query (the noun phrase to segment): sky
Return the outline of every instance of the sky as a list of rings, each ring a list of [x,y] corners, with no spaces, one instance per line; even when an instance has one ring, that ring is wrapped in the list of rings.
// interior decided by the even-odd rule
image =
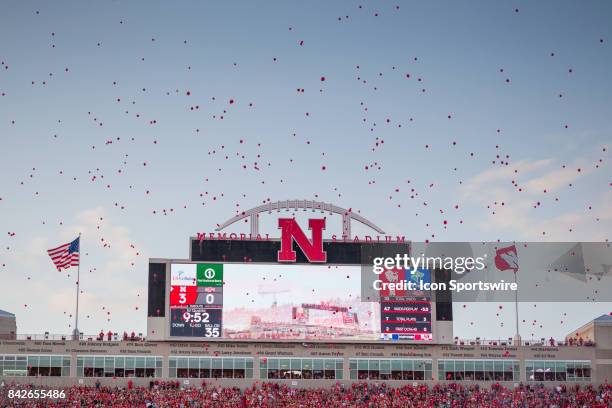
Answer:
[[[0,308],[16,314],[19,333],[70,333],[74,324],[75,270],[57,273],[45,251],[82,235],[80,329],[88,334],[105,330],[145,332],[148,258],[187,258],[189,236],[210,230],[236,213],[273,200],[310,199],[330,202],[360,213],[390,233],[416,241],[606,241],[612,230],[612,180],[609,162],[612,127],[612,4],[606,1],[394,2],[286,2],[123,2],[11,1],[3,3],[0,14],[0,174]],[[612,304],[526,304],[520,304],[521,332],[525,338],[560,337],[600,314],[612,312]],[[515,333],[512,307],[482,303],[455,306],[455,334],[461,337],[506,338]],[[273,216],[261,220],[262,230],[276,232]],[[339,221],[330,222],[327,234],[338,233]],[[249,229],[244,225],[230,228],[237,233]]]

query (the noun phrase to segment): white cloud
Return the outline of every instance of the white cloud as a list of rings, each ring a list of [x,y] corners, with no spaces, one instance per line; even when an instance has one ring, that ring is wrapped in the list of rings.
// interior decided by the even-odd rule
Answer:
[[[464,200],[471,201],[486,207],[487,215],[476,222],[481,231],[509,236],[517,240],[593,241],[608,239],[612,214],[612,194],[601,194],[591,199],[598,211],[586,212],[584,209],[555,213],[542,208],[533,209],[536,203],[552,197],[552,193],[556,192],[581,178],[589,176],[593,172],[593,168],[585,165],[585,160],[578,160],[564,168],[550,158],[533,161],[519,161],[514,166],[510,166],[488,169],[466,181],[461,191]],[[512,182],[518,183],[519,190]]]
[[[509,183],[517,178],[530,173],[547,168],[553,163],[553,159],[541,159],[543,160],[531,161],[522,160],[511,166],[496,167],[483,171],[465,182],[462,190],[463,196],[471,196],[483,191],[482,189],[493,184],[504,182]],[[519,173],[515,172],[516,169]]]

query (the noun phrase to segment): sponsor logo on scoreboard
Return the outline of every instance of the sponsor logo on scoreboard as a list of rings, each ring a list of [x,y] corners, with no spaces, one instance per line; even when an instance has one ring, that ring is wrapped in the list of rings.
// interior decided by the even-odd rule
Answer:
[[[186,267],[182,267],[173,273],[172,272],[171,286],[196,286],[197,281],[195,272],[192,268]]]
[[[223,264],[198,264],[196,269],[197,279],[197,286],[212,287],[219,287],[223,285]]]

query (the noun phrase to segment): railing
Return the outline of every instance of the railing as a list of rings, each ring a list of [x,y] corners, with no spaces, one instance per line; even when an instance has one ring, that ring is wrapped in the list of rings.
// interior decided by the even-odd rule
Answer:
[[[553,340],[541,338],[541,339],[520,339],[520,345],[525,346],[535,346],[558,347],[593,347],[597,344],[590,340],[583,341],[575,340],[570,341],[565,339],[561,340]],[[503,339],[482,339],[478,338],[474,339],[462,339],[455,337],[453,344],[457,345],[474,346],[472,345],[491,346],[513,346],[517,345],[515,340],[513,338]]]
[[[43,334],[0,334],[0,340],[24,340],[47,341],[65,341],[74,339],[74,334],[57,334],[45,333]],[[131,336],[124,338],[123,334],[113,333],[109,340],[108,333],[104,334],[103,339],[100,340],[100,334],[87,334],[81,333],[79,337],[80,341],[133,341],[131,342],[140,341],[146,341],[145,337],[140,333],[136,336],[132,338]]]
[[[62,341],[73,340],[73,334],[55,334],[45,333],[43,334],[0,334],[0,340],[24,340],[47,341]],[[589,340],[581,342],[575,340],[571,342],[567,340],[554,340],[553,344],[548,340],[542,338],[538,339],[521,340],[521,345],[525,346],[566,347],[593,347],[597,344]],[[514,346],[515,342],[513,338],[503,339],[461,339],[456,337],[453,342],[454,345],[473,346]],[[133,339],[131,336],[124,338],[123,334],[113,333],[109,340],[108,333],[104,334],[103,338],[100,340],[100,334],[80,334],[79,341],[126,341],[137,342],[146,340],[142,333],[138,333]]]

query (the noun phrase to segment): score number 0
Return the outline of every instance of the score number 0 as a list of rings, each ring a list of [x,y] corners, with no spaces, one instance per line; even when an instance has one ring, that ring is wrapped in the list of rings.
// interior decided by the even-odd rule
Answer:
[[[208,304],[213,304],[214,302],[214,295],[211,293],[205,295],[205,303]],[[184,304],[187,302],[186,295],[185,293],[179,293],[179,302],[180,304]]]

